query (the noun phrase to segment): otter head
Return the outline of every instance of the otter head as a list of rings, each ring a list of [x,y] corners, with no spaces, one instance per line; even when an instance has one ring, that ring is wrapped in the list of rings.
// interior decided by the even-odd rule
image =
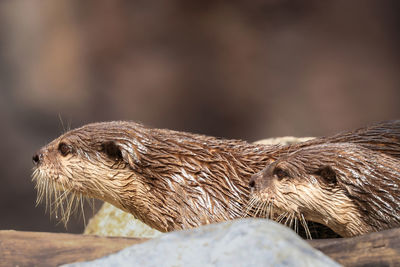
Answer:
[[[305,220],[320,223],[330,228],[341,236],[350,236],[358,234],[361,228],[366,228],[361,211],[352,198],[348,185],[350,180],[354,181],[353,175],[346,166],[346,151],[354,150],[354,145],[344,144],[332,144],[328,145],[316,145],[300,149],[290,154],[283,156],[252,177],[249,185],[251,189],[251,198],[264,203],[264,207],[269,207],[268,213],[270,218],[277,220],[284,218],[289,219],[298,218],[304,227]]]
[[[140,183],[135,180],[133,169],[138,169],[139,154],[145,152],[145,147],[134,137],[139,134],[137,130],[141,126],[118,122],[92,124],[67,132],[39,150],[32,158],[34,164],[33,179],[36,183],[36,187],[38,191],[37,203],[46,198],[51,210],[60,211],[65,224],[70,214],[75,200],[81,201],[83,196],[98,198],[111,203],[120,208],[124,209],[123,192],[129,191],[133,196],[140,187]]]

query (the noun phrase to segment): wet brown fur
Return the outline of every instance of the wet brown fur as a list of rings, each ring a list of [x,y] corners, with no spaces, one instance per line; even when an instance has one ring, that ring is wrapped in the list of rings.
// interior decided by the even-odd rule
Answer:
[[[400,226],[400,159],[393,152],[391,156],[381,152],[368,149],[356,144],[344,143],[335,143],[309,146],[283,156],[252,178],[254,191],[252,195],[264,202],[273,202],[275,209],[281,213],[287,212],[297,217],[302,216],[307,220],[324,224],[343,237],[349,237]],[[398,143],[398,151],[400,151],[400,143]]]
[[[57,193],[56,198],[62,199],[69,194],[87,196],[104,200],[130,213],[150,226],[162,231],[168,231],[193,227],[205,224],[237,218],[244,215],[255,216],[254,211],[257,207],[247,210],[249,214],[244,214],[249,200],[249,189],[248,185],[251,175],[260,171],[269,163],[280,157],[297,149],[315,144],[334,142],[354,142],[371,149],[398,155],[398,150],[393,148],[393,131],[400,131],[400,121],[383,123],[330,137],[316,139],[299,144],[286,146],[257,145],[237,140],[228,140],[194,134],[161,129],[152,129],[136,123],[120,121],[89,124],[68,132],[53,141],[39,151],[34,158],[36,165],[33,176],[39,190],[38,199],[48,197],[47,186],[51,192],[63,191],[67,194]],[[71,149],[64,157],[61,152],[60,144],[65,144],[64,149]]]

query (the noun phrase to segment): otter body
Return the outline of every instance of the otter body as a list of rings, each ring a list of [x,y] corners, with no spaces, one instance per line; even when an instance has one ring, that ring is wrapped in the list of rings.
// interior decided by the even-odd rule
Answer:
[[[146,128],[139,124],[131,122],[108,122],[92,124],[70,131],[58,138],[42,149],[34,157],[34,161],[37,166],[34,176],[38,182],[39,187],[51,183],[49,187],[64,190],[76,195],[83,195],[104,200],[130,213],[150,226],[162,232],[193,227],[204,224],[218,222],[241,217],[248,197],[248,180],[252,174],[262,169],[266,164],[273,147],[262,145],[253,145],[239,140],[225,140],[211,137],[168,130]]]
[[[377,124],[373,126],[324,138],[319,138],[299,144],[284,146],[252,144],[238,140],[227,140],[201,135],[168,130],[147,128],[140,124],[120,121],[89,124],[65,133],[38,151],[33,157],[35,166],[33,176],[37,184],[39,202],[44,199],[51,203],[50,208],[60,211],[64,221],[68,219],[76,199],[80,200],[84,196],[104,200],[130,213],[150,226],[163,232],[194,227],[204,224],[218,222],[238,218],[242,216],[262,216],[255,211],[258,207],[246,211],[249,199],[249,184],[250,177],[281,156],[298,149],[312,145],[333,142],[351,142],[390,154],[395,152],[391,148],[393,142],[391,133],[400,130],[400,121]]]
[[[346,143],[335,143],[309,146],[283,156],[271,164],[261,172],[253,176],[250,183],[253,189],[253,196],[266,203],[270,203],[278,213],[288,213],[297,218],[303,216],[306,220],[320,223],[328,227],[343,237],[349,237],[400,226],[400,158],[377,151],[371,150],[356,144]]]

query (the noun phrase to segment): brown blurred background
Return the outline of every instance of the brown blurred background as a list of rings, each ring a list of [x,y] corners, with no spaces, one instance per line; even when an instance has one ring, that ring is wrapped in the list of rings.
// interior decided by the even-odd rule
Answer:
[[[167,128],[252,141],[268,137],[291,135],[298,136],[320,136],[365,125],[377,121],[400,118],[400,63],[399,58],[400,2],[365,0],[355,1],[283,0],[189,1],[179,0],[161,1],[143,0],[127,1],[15,0],[0,2],[0,119],[1,127],[0,180],[0,229],[12,229],[38,231],[67,231],[44,213],[44,205],[34,208],[36,193],[30,177],[32,153],[63,132],[59,116],[73,128],[95,121],[116,120],[135,120],[154,127]],[[67,232],[82,232],[83,221],[72,217]]]

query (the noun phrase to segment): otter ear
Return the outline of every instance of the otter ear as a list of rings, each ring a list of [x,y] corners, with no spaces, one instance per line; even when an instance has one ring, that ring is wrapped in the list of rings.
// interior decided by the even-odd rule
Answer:
[[[320,168],[314,173],[320,176],[327,181],[331,183],[337,183],[337,175],[334,169],[330,166],[324,166]]]
[[[129,164],[129,165],[132,169],[136,169],[138,165],[140,162],[139,156],[136,150],[133,148],[129,146],[125,145],[121,145],[121,154],[124,161]]]
[[[138,163],[140,162],[137,154],[135,150],[130,146],[126,144],[119,142],[113,141],[109,141],[102,144],[102,150],[106,153],[109,158],[116,160],[122,160],[129,164],[131,168],[135,168]]]
[[[122,158],[122,156],[120,148],[115,142],[111,141],[107,141],[102,144],[101,149],[110,159],[117,160]]]

